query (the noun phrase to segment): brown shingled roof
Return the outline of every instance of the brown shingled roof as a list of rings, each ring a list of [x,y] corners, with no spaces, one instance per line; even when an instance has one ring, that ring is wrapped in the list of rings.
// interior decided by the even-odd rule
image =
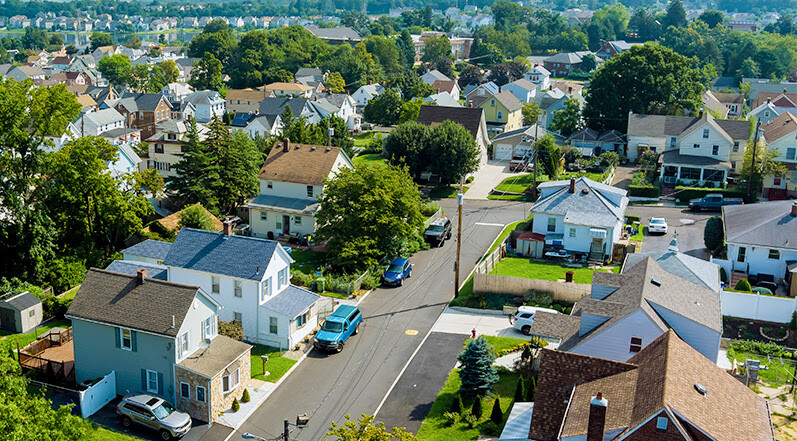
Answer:
[[[271,97],[275,94],[268,90],[240,89],[230,89],[225,97],[226,101],[238,100],[257,101],[261,101],[267,97]]]
[[[433,127],[447,120],[450,120],[460,124],[470,131],[474,139],[477,138],[482,119],[483,109],[476,107],[464,108],[426,105],[421,105],[417,121],[419,123]]]
[[[283,141],[275,144],[258,175],[259,179],[283,181],[311,185],[323,185],[324,180],[328,178],[335,162],[341,153],[341,149],[337,147],[331,147],[289,143],[288,152],[284,151]]]
[[[784,112],[784,113],[762,124],[761,127],[764,137],[769,144],[781,138],[794,132],[797,128],[797,118],[790,112]]]

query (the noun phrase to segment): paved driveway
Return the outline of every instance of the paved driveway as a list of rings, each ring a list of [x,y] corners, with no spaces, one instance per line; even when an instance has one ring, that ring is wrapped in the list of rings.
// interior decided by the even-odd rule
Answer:
[[[487,197],[493,189],[505,179],[516,174],[508,171],[508,161],[501,161],[491,160],[480,170],[474,174],[474,181],[469,186],[469,190],[465,193],[464,198],[474,200],[487,200]]]
[[[703,237],[703,233],[706,221],[711,217],[720,213],[693,213],[681,207],[637,206],[627,208],[627,214],[640,216],[643,225],[647,225],[651,217],[664,217],[670,229],[666,235],[649,235],[646,230],[644,237],[641,252],[659,252],[667,250],[674,234],[677,234],[677,242],[680,251],[698,258],[707,259]]]

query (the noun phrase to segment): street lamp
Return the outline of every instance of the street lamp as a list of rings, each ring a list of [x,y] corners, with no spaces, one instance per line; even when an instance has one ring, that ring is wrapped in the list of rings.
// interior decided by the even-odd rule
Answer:
[[[307,426],[309,422],[309,416],[305,413],[297,415],[295,424],[288,420],[284,420],[284,428],[282,436],[276,438],[268,439],[246,432],[242,434],[242,438],[247,439],[254,439],[258,441],[289,441],[290,433],[290,426],[294,426],[300,428]]]

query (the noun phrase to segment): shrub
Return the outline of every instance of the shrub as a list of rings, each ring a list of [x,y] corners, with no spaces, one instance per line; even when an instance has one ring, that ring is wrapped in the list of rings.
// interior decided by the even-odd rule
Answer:
[[[310,274],[306,274],[300,271],[296,270],[291,270],[291,283],[297,286],[308,287],[312,286],[312,282],[314,281],[315,276]]]
[[[482,434],[489,435],[495,437],[500,436],[501,432],[500,423],[495,423],[491,421],[488,421],[480,426],[480,431]]]
[[[439,202],[434,201],[428,201],[421,204],[420,211],[424,216],[429,217],[435,214],[440,208]]]
[[[456,412],[457,414],[461,414],[464,408],[460,394],[455,394],[454,399],[452,402],[451,411],[452,412]]]
[[[728,276],[726,271],[724,267],[720,267],[720,273],[721,281],[727,283],[728,281]]]
[[[553,294],[548,292],[538,291],[530,291],[525,294],[523,299],[525,305],[530,306],[548,307],[552,305],[553,299]]]
[[[43,299],[42,302],[43,315],[45,319],[54,318],[60,319],[64,318],[64,315],[71,304],[71,300],[59,298],[54,296],[48,296]]]
[[[463,420],[467,425],[470,428],[474,428],[478,420],[478,417],[472,414],[468,414],[464,415]]]
[[[218,320],[218,330],[219,334],[239,341],[243,341],[244,337],[243,331],[241,323],[233,320],[228,322]]]
[[[369,274],[364,277],[361,283],[361,289],[368,290],[372,290],[378,287],[381,282],[380,278],[381,278],[380,272],[373,270]]]
[[[359,155],[372,154],[382,154],[383,146],[383,141],[382,136],[374,136],[372,135],[371,139],[365,147],[360,151]]]
[[[465,183],[469,184],[473,182],[474,180],[474,176],[469,176],[465,181]]]
[[[462,368],[458,372],[461,381],[461,385],[459,391],[464,397],[483,396],[492,391],[494,383],[498,381],[499,377],[493,363],[495,359],[492,349],[482,336],[469,342],[464,350],[456,359],[462,364]]]
[[[737,283],[734,288],[735,290],[745,292],[752,292],[751,286],[748,280],[746,279],[742,279],[737,282]]]
[[[450,427],[454,425],[458,422],[459,422],[462,416],[457,412],[446,412],[443,414],[443,418],[447,427]]]
[[[525,390],[522,377],[519,377],[514,396],[514,400],[517,402],[521,402],[524,400],[525,394]]]
[[[247,403],[251,400],[250,395],[248,391],[248,389],[244,389],[244,391],[242,395],[241,402],[246,403]]]
[[[797,329],[797,311],[796,311],[792,313],[792,318],[789,324],[789,327],[794,330],[795,329]]]
[[[692,199],[701,198],[706,195],[718,193],[722,194],[726,197],[733,197],[746,198],[746,192],[739,190],[705,188],[697,187],[690,187],[678,185],[675,190],[675,195],[679,202],[685,203]]]
[[[528,402],[533,402],[535,398],[536,392],[536,381],[535,377],[532,377],[527,391],[526,400]]]
[[[481,417],[482,413],[482,402],[481,397],[477,396],[476,397],[473,404],[471,408],[471,414],[477,417],[477,419]]]
[[[193,205],[192,205],[185,208],[178,213],[179,220],[178,225],[179,228],[191,228],[209,231],[214,230],[214,226],[213,221],[210,216],[202,206],[198,203]]]
[[[651,185],[628,185],[628,195],[634,197],[657,198],[660,196],[660,190],[658,187]]]
[[[704,229],[704,243],[707,249],[712,253],[720,248],[724,242],[724,233],[723,222],[721,218],[717,216],[709,218]]]
[[[788,353],[785,348],[775,343],[767,342],[768,343],[750,340],[737,340],[732,342],[729,351],[732,349],[735,354],[740,354],[748,353],[766,356],[781,357]]]
[[[232,403],[232,404],[231,408],[232,412],[236,412],[240,409],[240,405],[238,400],[236,397]]]
[[[46,272],[45,278],[49,284],[53,287],[54,292],[60,294],[82,283],[87,271],[85,260],[78,259],[71,257],[67,257],[60,259],[55,259],[51,261]]]
[[[500,406],[500,402],[498,398],[496,398],[491,413],[490,420],[497,425],[500,425],[503,421],[503,413]],[[521,381],[520,383],[522,383],[522,379]]]
[[[169,241],[174,241],[176,237],[176,233],[173,231],[165,227],[157,220],[151,222],[148,226],[151,231],[161,236],[164,240]]]
[[[772,291],[770,289],[763,287],[754,287],[756,288],[752,288],[752,292],[753,292],[765,295],[773,295]]]

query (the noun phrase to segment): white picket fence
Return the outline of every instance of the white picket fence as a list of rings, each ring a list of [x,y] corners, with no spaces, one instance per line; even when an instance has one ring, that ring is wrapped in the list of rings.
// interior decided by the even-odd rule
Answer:
[[[82,418],[88,418],[115,398],[116,394],[116,386],[115,371],[112,371],[96,383],[85,390],[79,392],[80,408]]]

